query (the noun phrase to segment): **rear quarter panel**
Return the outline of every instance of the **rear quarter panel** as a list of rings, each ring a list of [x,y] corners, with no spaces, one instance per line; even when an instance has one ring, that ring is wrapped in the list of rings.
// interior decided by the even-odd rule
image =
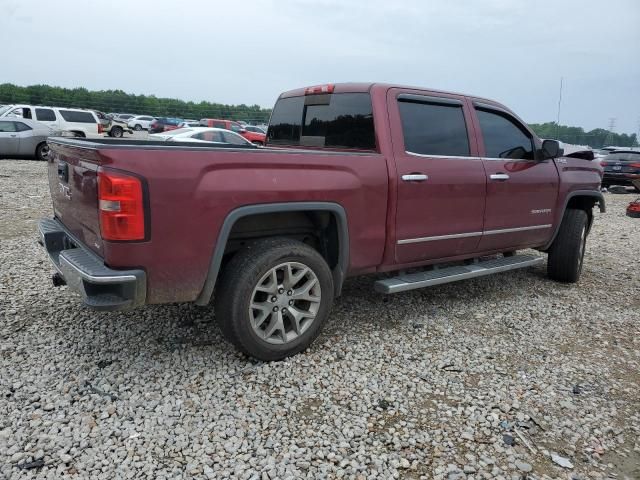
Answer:
[[[387,200],[387,165],[384,157],[379,154],[292,153],[275,149],[213,151],[114,149],[101,151],[103,166],[134,172],[147,180],[150,210],[150,241],[141,243],[124,243],[104,242],[104,261],[112,268],[143,267],[148,275],[148,302],[155,303],[194,300],[202,289],[219,231],[226,216],[237,207],[266,203],[309,201],[334,202],[343,206],[348,214],[350,273],[357,273],[380,263],[384,247]]]

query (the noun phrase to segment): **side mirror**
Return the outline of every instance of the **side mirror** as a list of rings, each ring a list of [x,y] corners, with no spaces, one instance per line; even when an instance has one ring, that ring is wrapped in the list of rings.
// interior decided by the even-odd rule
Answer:
[[[541,150],[542,154],[542,160],[560,157],[564,154],[563,148],[560,142],[555,140],[544,140],[542,144]]]

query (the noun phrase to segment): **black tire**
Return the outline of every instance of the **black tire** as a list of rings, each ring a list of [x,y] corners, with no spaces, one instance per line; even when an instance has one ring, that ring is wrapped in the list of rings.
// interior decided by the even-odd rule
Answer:
[[[136,131],[140,131],[142,130],[142,126],[140,124],[136,124],[134,127],[135,132]]]
[[[78,138],[86,138],[86,136],[84,132],[78,131],[72,131],[73,135]]]
[[[306,349],[318,335],[329,314],[333,302],[334,290],[331,272],[323,257],[314,249],[301,242],[285,238],[272,238],[255,242],[245,247],[230,260],[219,278],[215,301],[215,316],[225,338],[245,354],[264,361],[275,361],[298,353]],[[309,268],[319,283],[321,294],[315,317],[306,329],[291,340],[278,344],[270,343],[258,334],[252,324],[250,306],[255,299],[256,290],[261,280],[272,270],[286,262],[300,263]],[[274,321],[270,313],[266,315],[270,320],[262,323],[269,323]],[[282,318],[292,324],[283,313]]]
[[[47,143],[43,142],[39,144],[38,145],[36,149],[35,156],[37,160],[46,161],[48,158],[49,151],[49,147]]]
[[[577,209],[567,209],[565,213],[558,233],[548,252],[547,274],[551,279],[562,282],[569,283],[574,283],[578,281],[582,270],[586,242],[588,223],[588,216],[586,211]]]
[[[123,130],[122,128],[118,126],[115,126],[111,128],[110,133],[109,133],[111,137],[118,138],[124,137],[123,136]]]

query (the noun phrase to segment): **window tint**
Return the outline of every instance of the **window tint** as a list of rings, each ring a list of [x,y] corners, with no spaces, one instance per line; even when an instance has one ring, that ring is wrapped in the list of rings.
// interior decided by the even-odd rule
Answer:
[[[42,121],[55,121],[56,119],[55,113],[52,109],[40,108],[36,108],[35,110],[36,118],[37,120]]]
[[[617,162],[615,161],[623,162],[627,161],[632,162],[640,162],[640,152],[614,152],[606,156],[605,161],[610,162]]]
[[[246,145],[247,141],[242,137],[233,133],[227,132],[222,133],[225,142],[230,144],[239,145]]]
[[[18,122],[6,121],[0,121],[0,132],[16,132],[16,123]]]
[[[213,142],[224,142],[221,133],[218,131],[209,131],[205,132],[201,132],[193,135],[192,138],[200,140],[208,141]]]
[[[96,123],[94,116],[90,112],[82,111],[61,110],[58,110],[62,116],[67,122],[78,123]]]
[[[376,146],[371,101],[369,93],[343,93],[337,94],[313,95],[287,98],[278,100],[272,113],[268,130],[269,143],[296,145],[374,150]]]
[[[485,147],[485,156],[491,158],[530,159],[534,159],[534,151],[532,141],[529,135],[522,126],[516,123],[507,116],[498,112],[476,109],[480,125]]]
[[[413,101],[400,100],[398,104],[401,117],[406,151],[426,155],[459,156],[470,156],[470,151],[467,130],[462,107],[461,105],[455,105],[417,102]]]
[[[14,122],[16,131],[19,132],[25,131],[32,130],[32,128],[24,123],[20,122]]]

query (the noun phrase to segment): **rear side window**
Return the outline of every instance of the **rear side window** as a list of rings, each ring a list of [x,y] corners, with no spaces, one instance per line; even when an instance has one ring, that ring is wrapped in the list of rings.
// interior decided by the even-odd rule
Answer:
[[[398,103],[402,124],[406,152],[427,155],[452,156],[469,156],[470,152],[468,136],[462,105],[445,103],[440,104],[433,101],[421,101],[400,99]]]
[[[32,128],[24,123],[20,122],[14,122],[15,124],[15,128],[17,132],[27,131],[28,130],[32,130]]]
[[[275,144],[375,150],[376,146],[371,100],[369,93],[337,93],[284,98],[279,100],[274,107],[267,134],[270,143]]]
[[[35,111],[36,116],[36,120],[43,121],[55,121],[56,119],[55,113],[52,109],[40,108],[36,108]]]
[[[96,123],[94,116],[89,112],[82,111],[60,110],[60,114],[61,114],[65,121],[75,123]]]
[[[534,151],[531,137],[521,125],[517,123],[506,115],[499,112],[480,109],[476,109],[479,122],[485,147],[485,156],[491,158],[524,159],[534,159]]]

